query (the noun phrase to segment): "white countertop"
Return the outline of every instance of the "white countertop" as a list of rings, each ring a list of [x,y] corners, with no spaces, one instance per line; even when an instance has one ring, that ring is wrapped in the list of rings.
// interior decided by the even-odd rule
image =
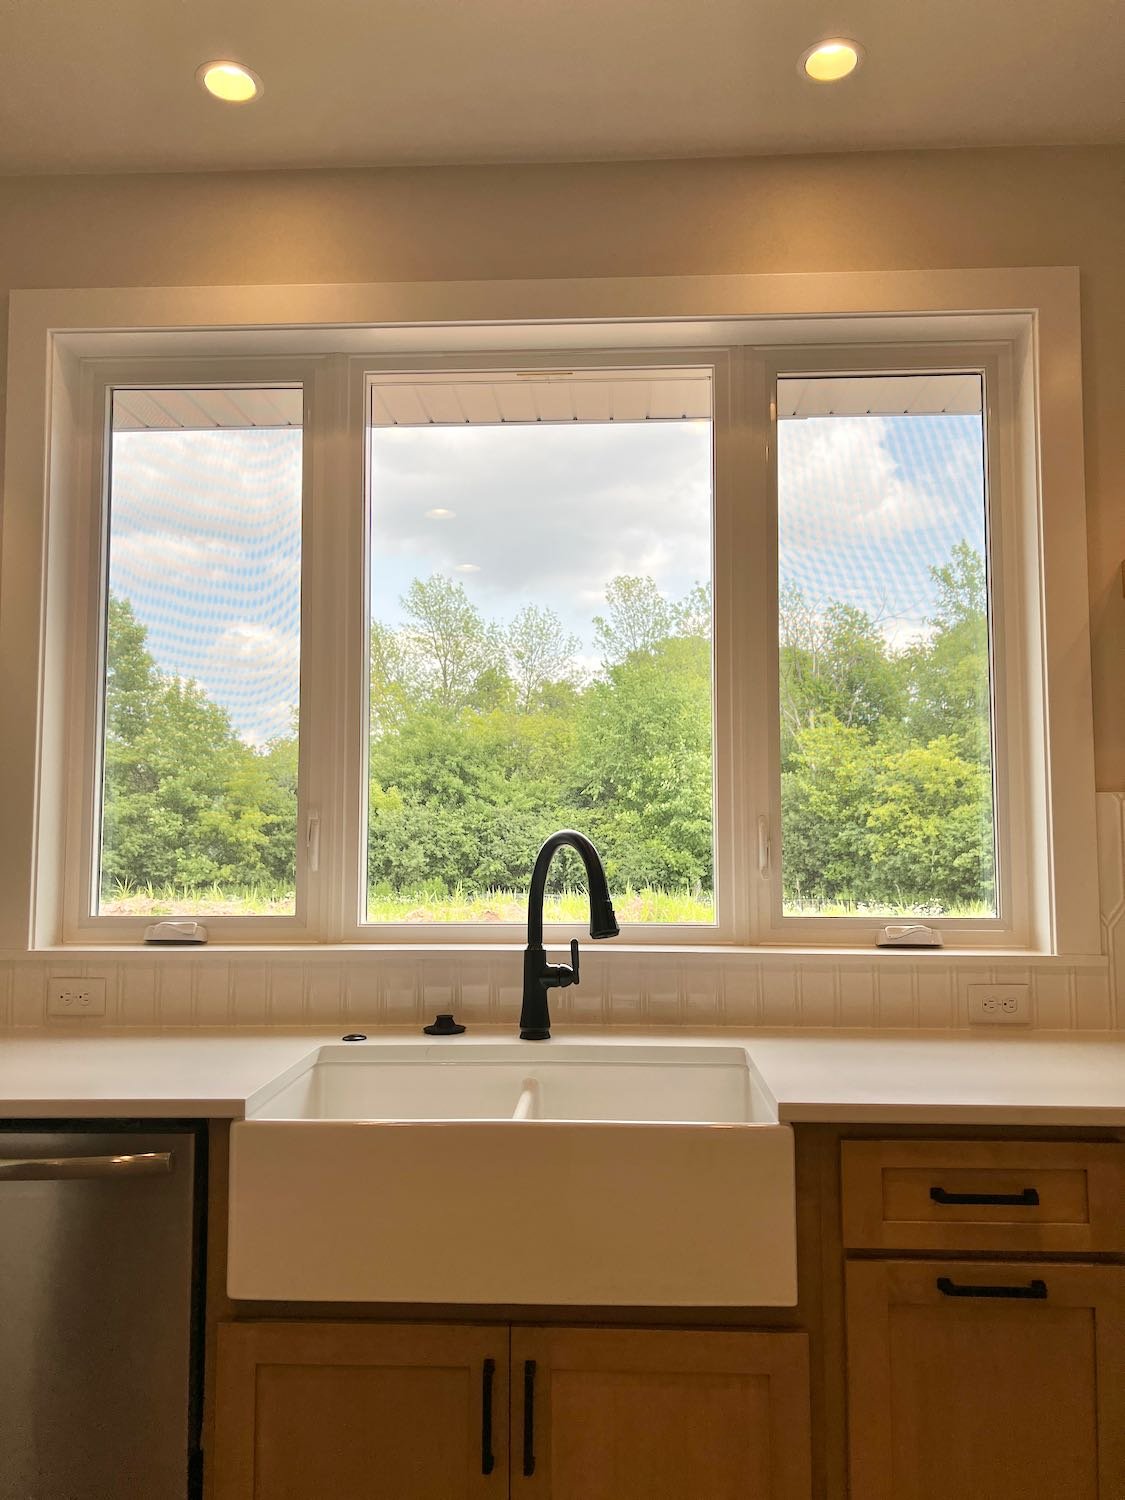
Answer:
[[[558,1040],[635,1043],[640,1036],[677,1046],[731,1044],[745,1046],[783,1121],[796,1122],[1125,1126],[1125,1034],[1031,1033],[999,1037],[972,1032],[762,1031],[609,1028],[597,1031],[559,1026]],[[68,1033],[62,1025],[49,1031],[0,1033],[0,1116],[20,1119],[57,1117],[240,1118],[259,1091],[324,1043],[340,1042],[341,1030],[142,1031],[114,1029]],[[551,1045],[518,1043],[511,1028],[473,1026],[465,1037],[433,1044],[458,1049],[510,1039],[513,1046]],[[420,1028],[369,1029],[371,1041],[401,1043],[422,1041]]]

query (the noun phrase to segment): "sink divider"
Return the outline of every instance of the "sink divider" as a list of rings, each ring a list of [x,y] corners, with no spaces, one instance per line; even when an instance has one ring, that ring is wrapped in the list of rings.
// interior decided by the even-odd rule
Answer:
[[[534,1078],[525,1078],[523,1082],[520,1095],[511,1118],[517,1121],[535,1118],[538,1114],[539,1090],[539,1081]]]

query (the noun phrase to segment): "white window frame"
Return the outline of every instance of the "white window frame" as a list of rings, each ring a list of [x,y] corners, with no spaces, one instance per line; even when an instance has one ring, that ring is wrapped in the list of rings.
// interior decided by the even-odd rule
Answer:
[[[316,611],[316,597],[341,592],[337,563],[362,554],[362,444],[353,440],[366,418],[361,376],[377,362],[491,356],[523,366],[532,350],[629,364],[643,349],[667,365],[670,351],[700,365],[702,350],[733,347],[728,445],[731,505],[717,508],[716,791],[730,815],[719,818],[719,924],[698,928],[631,929],[625,941],[696,947],[779,944],[823,954],[827,947],[870,947],[873,924],[795,930],[775,909],[775,873],[757,874],[757,818],[777,819],[768,795],[771,737],[751,697],[772,676],[776,688],[776,610],[762,629],[777,558],[761,547],[754,604],[722,577],[769,506],[768,360],[846,340],[854,368],[856,350],[875,344],[886,368],[910,368],[902,347],[991,343],[998,370],[1007,365],[1011,427],[989,470],[1001,475],[1004,581],[995,598],[1008,670],[1020,681],[997,705],[1009,755],[1023,759],[1005,780],[1008,824],[1020,826],[1003,878],[1017,877],[993,933],[950,929],[960,950],[1094,955],[1098,950],[1076,273],[1066,270],[685,279],[470,287],[209,288],[12,294],[0,641],[9,726],[0,732],[0,770],[10,796],[1,814],[8,862],[0,869],[0,946],[16,951],[135,942],[131,918],[81,921],[71,856],[77,834],[74,798],[84,799],[75,766],[91,777],[89,677],[74,682],[82,611],[90,619],[90,536],[74,523],[88,494],[97,456],[81,441],[91,363],[128,357],[129,383],[291,380],[299,368],[306,395],[306,492],[314,498],[303,535],[301,828],[320,812],[320,871],[305,870],[296,918],[211,918],[213,938],[243,946],[364,942],[386,950],[518,941],[521,934],[361,925],[347,916],[360,877],[361,837],[354,836],[354,874],[344,844],[363,828],[347,801],[363,798],[363,779],[338,754],[340,734],[351,734],[352,755],[362,754],[363,713],[355,685],[366,675],[364,581],[351,568],[344,589],[348,607],[329,617]],[[349,730],[330,711],[355,700]],[[1017,852],[1028,869],[1021,920]]]
[[[869,946],[879,928],[896,918],[783,915],[779,706],[779,643],[776,382],[788,376],[980,373],[983,389],[986,561],[989,583],[990,692],[992,705],[992,782],[995,825],[997,916],[926,918],[948,942],[983,948],[1028,946],[1031,897],[1026,830],[1031,819],[1022,732],[1027,710],[1019,642],[1029,606],[1022,570],[1015,564],[1029,543],[1018,491],[1014,460],[1011,358],[1006,346],[975,342],[887,347],[793,346],[750,356],[761,359],[767,411],[758,416],[767,423],[769,514],[763,521],[768,576],[761,581],[768,618],[762,627],[770,641],[767,699],[775,713],[765,759],[755,770],[759,778],[756,804],[767,810],[761,878],[758,884],[758,927],[761,942],[816,947],[834,943]]]
[[[65,521],[74,543],[76,564],[69,572],[67,721],[69,725],[63,837],[61,925],[64,943],[138,943],[153,917],[95,913],[100,848],[108,556],[111,411],[113,392],[120,389],[217,388],[280,386],[301,388],[304,423],[310,422],[316,367],[307,360],[278,359],[246,360],[152,360],[87,360],[81,368],[77,487]],[[302,732],[299,740],[296,848],[296,908],[293,916],[207,916],[206,925],[232,941],[307,941],[317,932],[308,873],[310,811],[321,799],[322,763],[313,755],[311,737]],[[325,652],[324,633],[331,624],[316,605],[311,564],[322,550],[320,509],[305,502],[312,488],[315,446],[304,440],[302,456],[301,640],[302,646],[301,714],[316,712],[315,678],[304,670],[306,643],[311,657]]]
[[[715,616],[731,593],[731,553],[717,541],[722,519],[731,510],[737,481],[731,455],[731,374],[733,361],[730,349],[680,348],[610,351],[559,349],[545,351],[523,350],[497,356],[483,351],[461,356],[351,360],[349,409],[362,413],[361,443],[365,468],[361,534],[354,539],[355,553],[367,560],[371,497],[366,469],[371,385],[383,374],[417,375],[542,369],[642,371],[646,368],[708,370],[712,383],[712,455],[713,467],[712,578]],[[732,633],[714,626],[712,643],[713,809],[716,920],[706,924],[622,924],[623,941],[639,945],[729,944],[746,940],[746,924],[739,921],[733,898],[735,831],[739,821],[743,779],[738,772],[742,756],[733,744],[733,704],[714,690],[716,682],[735,676],[730,659]],[[359,805],[349,798],[343,826],[359,833],[359,850],[346,853],[341,935],[346,942],[416,943],[421,935],[437,944],[487,944],[525,941],[526,923],[447,923],[426,925],[363,922],[366,888],[368,668],[367,636],[368,618],[365,607],[359,612],[362,634],[355,647],[361,681],[352,684],[348,704],[359,701],[361,717],[352,708],[347,716],[353,727],[341,757],[345,785],[358,791]],[[584,935],[583,925],[551,923],[550,941],[564,943]],[[370,579],[364,571],[361,597],[366,607]],[[528,879],[536,852],[528,850]],[[348,444],[358,441],[353,431]]]

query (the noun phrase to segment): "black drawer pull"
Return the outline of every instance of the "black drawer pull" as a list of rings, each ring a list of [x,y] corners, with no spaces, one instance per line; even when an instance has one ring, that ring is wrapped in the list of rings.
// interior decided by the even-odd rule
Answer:
[[[524,1365],[523,1457],[522,1471],[525,1478],[534,1475],[536,1466],[534,1428],[536,1360],[525,1360]]]
[[[493,1402],[493,1391],[495,1372],[495,1360],[488,1358],[483,1361],[482,1372],[482,1416],[481,1439],[481,1472],[485,1475],[491,1474],[495,1466],[495,1458],[492,1448]]]
[[[937,1277],[936,1287],[944,1296],[952,1297],[1032,1300],[1045,1300],[1048,1296],[1047,1284],[1041,1279],[1033,1279],[1028,1285],[980,1285],[958,1284],[948,1277]]]
[[[931,1201],[941,1205],[981,1205],[1023,1207],[1037,1207],[1040,1203],[1039,1191],[1034,1188],[1026,1188],[1018,1193],[972,1193],[950,1192],[939,1186],[930,1188]]]

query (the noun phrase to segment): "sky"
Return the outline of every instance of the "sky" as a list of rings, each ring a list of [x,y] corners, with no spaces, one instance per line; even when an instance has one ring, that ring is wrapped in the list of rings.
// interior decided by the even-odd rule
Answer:
[[[981,416],[945,415],[834,417],[780,422],[778,440],[779,568],[782,581],[791,580],[819,612],[834,600],[854,604],[874,618],[891,644],[901,646],[923,634],[936,596],[930,569],[947,561],[958,541],[967,540],[981,554],[986,549]]]
[[[605,606],[605,584],[620,574],[652,576],[669,597],[679,597],[711,576],[711,462],[709,422],[382,428],[371,437],[372,611],[389,625],[403,622],[400,599],[412,579],[440,572],[460,581],[485,617],[508,622],[527,602],[552,609],[581,643],[589,667],[598,666],[592,620]]]
[[[114,432],[110,478],[109,585],[111,593],[128,598],[147,631],[147,646],[163,672],[197,680],[230,714],[237,732],[253,745],[287,732],[299,694],[301,431],[292,429]]]
[[[591,619],[604,607],[604,586],[619,573],[650,575],[669,597],[678,597],[710,576],[710,424],[689,422],[380,428],[372,433],[372,607],[375,618],[401,624],[400,598],[413,578],[439,572],[461,583],[485,617],[506,622],[528,603],[551,607],[580,640],[583,665],[597,667]],[[298,694],[301,436],[297,429],[115,432],[111,476],[110,589],[131,600],[160,669],[197,680],[229,713],[242,738],[257,745],[288,731]],[[934,598],[930,567],[944,562],[961,537],[984,548],[980,418],[968,416],[856,416],[782,421],[778,439],[780,568],[818,609],[838,598],[867,609],[896,644],[920,634]]]

